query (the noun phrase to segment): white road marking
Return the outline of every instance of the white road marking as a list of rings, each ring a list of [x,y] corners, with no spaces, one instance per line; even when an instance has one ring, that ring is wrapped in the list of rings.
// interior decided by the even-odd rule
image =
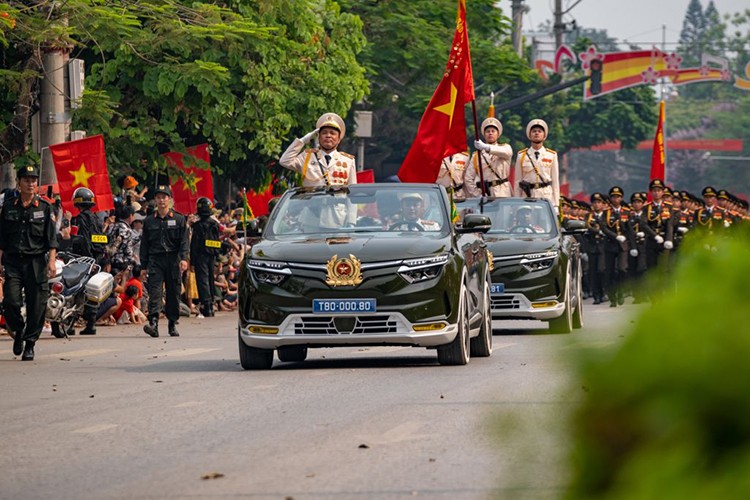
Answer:
[[[79,429],[72,431],[73,433],[86,434],[92,434],[102,432],[118,427],[118,424],[100,424],[97,425]]]

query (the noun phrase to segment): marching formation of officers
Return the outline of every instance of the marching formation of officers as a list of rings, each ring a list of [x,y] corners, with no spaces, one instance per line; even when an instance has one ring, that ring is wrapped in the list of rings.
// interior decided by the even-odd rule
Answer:
[[[629,204],[625,203],[623,190],[618,185],[611,188],[607,196],[599,192],[591,194],[590,203],[561,197],[561,219],[585,220],[588,230],[579,239],[584,258],[585,285],[595,304],[603,303],[606,296],[611,307],[624,304],[625,284],[637,282],[646,270],[669,264],[676,254],[686,234],[691,231],[703,231],[715,234],[726,234],[748,224],[748,203],[725,190],[717,190],[710,186],[703,188],[702,199],[685,191],[672,190],[658,178],[649,183],[651,201],[647,192],[632,192]],[[645,300],[634,287],[634,304]]]

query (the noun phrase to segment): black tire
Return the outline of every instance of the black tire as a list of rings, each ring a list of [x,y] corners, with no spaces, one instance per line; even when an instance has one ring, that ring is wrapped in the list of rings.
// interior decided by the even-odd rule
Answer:
[[[274,351],[271,349],[261,349],[248,346],[243,342],[241,338],[238,338],[241,367],[246,370],[260,370],[271,369],[273,362],[273,357]]]
[[[474,357],[489,357],[492,353],[492,345],[493,341],[492,334],[492,322],[490,304],[490,278],[488,273],[484,286],[482,310],[483,316],[479,334],[477,337],[471,339],[470,344],[470,354]]]
[[[458,324],[458,331],[456,336],[452,342],[437,348],[437,355],[439,364],[444,365],[464,365],[468,364],[470,357],[470,349],[469,326],[467,307],[467,293],[464,288],[460,298],[458,316],[457,320]]]
[[[578,271],[576,279],[577,284],[576,289],[577,304],[575,310],[573,311],[572,324],[574,329],[581,329],[584,325],[584,317],[582,291],[582,271],[580,262],[579,260],[578,267]]]
[[[565,308],[562,315],[549,321],[549,329],[550,333],[563,334],[569,333],[573,330],[572,311],[572,307],[570,297],[570,285],[569,272],[566,281],[565,292],[564,296]]]
[[[307,357],[308,351],[307,347],[295,346],[286,346],[277,348],[277,355],[280,361],[285,362],[300,362],[304,361]]]

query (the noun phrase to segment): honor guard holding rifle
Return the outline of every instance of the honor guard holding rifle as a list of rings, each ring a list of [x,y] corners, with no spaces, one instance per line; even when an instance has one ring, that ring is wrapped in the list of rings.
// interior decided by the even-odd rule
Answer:
[[[653,230],[654,236],[647,239],[647,265],[649,269],[656,268],[661,252],[672,250],[673,244],[672,205],[663,199],[665,185],[661,179],[655,179],[650,182],[649,187],[652,197],[652,201],[647,203],[645,209],[645,218],[647,225]]]
[[[631,228],[633,236],[633,242],[629,251],[629,262],[628,266],[630,278],[637,284],[647,269],[646,253],[647,255],[647,238],[652,238],[657,235],[650,226],[646,223],[645,214],[643,209],[646,199],[642,193],[636,192],[631,195],[631,210],[629,214],[629,224]],[[633,291],[634,299],[634,303],[640,303],[644,300],[637,286]]]
[[[553,150],[544,147],[544,142],[548,136],[548,126],[544,120],[534,119],[529,122],[526,129],[527,136],[531,143],[530,148],[519,151],[515,167],[516,194],[523,196],[548,199],[558,214],[559,212],[559,199],[560,195],[559,182],[559,169],[557,153]]]
[[[696,228],[703,231],[707,231],[711,234],[716,233],[720,233],[731,226],[731,219],[724,209],[717,205],[717,192],[712,186],[706,186],[702,191],[705,207],[700,209],[695,212],[695,220]]]
[[[14,335],[13,354],[27,361],[35,358],[34,348],[44,325],[44,319],[49,291],[48,279],[55,276],[56,251],[58,244],[52,205],[37,195],[39,172],[35,165],[25,165],[17,173],[19,195],[4,202],[0,211],[0,272],[5,271],[3,307],[8,330]],[[27,316],[22,316],[21,309],[25,303]]]
[[[145,218],[140,249],[140,261],[142,266],[148,270],[148,282],[149,302],[148,307],[149,323],[143,327],[144,332],[153,337],[159,337],[158,327],[159,315],[162,309],[162,287],[165,288],[165,306],[168,323],[168,332],[170,336],[178,336],[176,325],[179,315],[179,302],[181,275],[188,267],[189,238],[185,217],[171,208],[172,191],[168,185],[159,185],[155,192],[156,210]]]
[[[634,240],[629,222],[629,215],[630,209],[622,205],[623,191],[621,187],[615,185],[609,191],[610,208],[606,210],[604,218],[605,222],[604,232],[607,237],[605,244],[605,268],[607,287],[607,294],[610,301],[610,307],[624,304],[624,296],[621,288],[627,274],[628,266],[629,249]]]
[[[510,172],[510,162],[512,158],[512,147],[508,144],[498,144],[497,142],[502,133],[503,128],[501,122],[492,116],[482,122],[481,128],[483,136],[486,142],[479,140],[474,141],[476,150],[472,156],[470,167],[466,169],[465,180],[465,187],[470,197],[480,197],[483,193],[481,182],[483,176],[484,183],[484,195],[494,197],[512,197],[512,188],[509,180]],[[480,155],[481,159],[482,176],[479,175],[480,170]]]
[[[302,186],[331,186],[357,184],[355,160],[353,156],[336,149],[345,135],[346,129],[343,119],[335,113],[326,113],[317,120],[316,129],[301,138],[296,138],[282,155],[279,162],[284,167],[301,174],[303,179]],[[317,135],[320,148],[306,148]]]
[[[435,182],[440,185],[444,186],[447,190],[452,189],[455,199],[464,199],[468,196],[464,181],[466,169],[469,162],[469,157],[468,152],[462,152],[445,157],[442,161],[439,173]]]
[[[606,285],[604,245],[606,237],[604,231],[606,224],[605,214],[604,210],[606,203],[604,196],[600,193],[596,192],[591,195],[591,211],[585,219],[588,230],[586,234],[588,242],[586,246],[589,259],[589,277],[590,279],[589,288],[594,299],[594,305],[603,303],[604,299],[604,293]]]

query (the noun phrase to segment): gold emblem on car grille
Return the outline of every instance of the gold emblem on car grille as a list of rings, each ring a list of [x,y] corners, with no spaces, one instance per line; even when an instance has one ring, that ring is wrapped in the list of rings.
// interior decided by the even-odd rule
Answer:
[[[491,251],[487,250],[486,250],[488,262],[489,270],[492,271],[494,270],[494,256]]]
[[[333,255],[327,264],[327,276],[326,283],[331,286],[355,286],[361,283],[363,279],[361,272],[361,262],[354,255],[350,254],[348,258],[340,258],[336,255]]]

